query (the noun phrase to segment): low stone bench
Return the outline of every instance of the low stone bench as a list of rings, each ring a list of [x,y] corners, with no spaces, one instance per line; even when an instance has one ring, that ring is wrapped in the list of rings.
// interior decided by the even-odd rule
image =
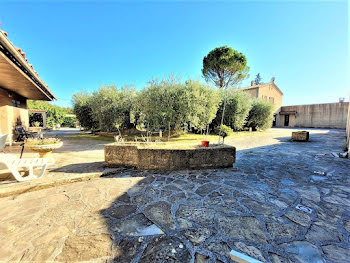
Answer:
[[[295,141],[301,141],[305,142],[309,140],[309,132],[305,131],[299,131],[297,132],[292,132],[292,140]]]
[[[112,143],[105,146],[104,150],[105,154],[105,162],[110,166],[131,166],[145,170],[171,170],[192,169],[223,168],[232,167],[236,159],[236,147],[225,145],[215,145],[208,147],[201,147],[197,145],[189,146],[170,146],[165,143]]]

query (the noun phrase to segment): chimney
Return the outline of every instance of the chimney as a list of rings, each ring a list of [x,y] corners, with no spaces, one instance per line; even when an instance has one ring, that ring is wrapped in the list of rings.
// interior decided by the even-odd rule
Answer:
[[[254,86],[255,84],[255,82],[253,81],[251,81],[251,86]]]
[[[344,99],[346,98],[342,97],[340,98],[339,99],[339,103],[342,103],[346,100]]]

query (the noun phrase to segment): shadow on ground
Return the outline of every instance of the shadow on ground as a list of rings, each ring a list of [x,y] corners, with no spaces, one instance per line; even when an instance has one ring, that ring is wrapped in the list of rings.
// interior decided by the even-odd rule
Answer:
[[[66,165],[50,170],[50,172],[70,173],[96,173],[101,172],[101,175],[106,166],[105,162],[103,161],[99,161],[101,162],[93,162],[79,163],[75,163]]]

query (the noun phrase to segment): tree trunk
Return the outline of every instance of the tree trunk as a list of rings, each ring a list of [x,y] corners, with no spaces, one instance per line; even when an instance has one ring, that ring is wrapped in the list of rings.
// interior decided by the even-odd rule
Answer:
[[[170,139],[170,123],[169,121],[168,132],[168,142]]]

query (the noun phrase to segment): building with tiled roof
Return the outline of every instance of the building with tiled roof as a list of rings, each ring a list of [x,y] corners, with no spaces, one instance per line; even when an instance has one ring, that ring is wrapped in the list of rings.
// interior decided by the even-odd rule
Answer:
[[[9,139],[11,139],[16,125],[21,124],[25,127],[29,127],[29,119],[27,105],[27,99],[51,101],[56,98],[55,96],[28,61],[24,52],[19,48],[14,46],[8,38],[8,36],[6,32],[0,30],[0,134],[9,134]]]
[[[271,82],[267,83],[255,84],[254,81],[251,81],[251,86],[240,88],[243,92],[248,93],[252,98],[256,98],[264,100],[274,104],[275,108],[275,110],[273,126],[279,126],[279,121],[278,114],[280,111],[282,104],[283,93],[282,92],[275,83],[275,79],[273,78],[272,77]]]
[[[250,87],[241,88],[242,91],[250,94],[254,98],[258,98],[273,103],[275,106],[274,120],[272,126],[283,127],[291,127],[334,128],[345,129],[346,127],[349,103],[341,100],[335,103],[310,104],[306,105],[302,105],[282,106],[283,93],[277,86],[272,78],[271,82],[267,83],[256,84],[252,81]]]

